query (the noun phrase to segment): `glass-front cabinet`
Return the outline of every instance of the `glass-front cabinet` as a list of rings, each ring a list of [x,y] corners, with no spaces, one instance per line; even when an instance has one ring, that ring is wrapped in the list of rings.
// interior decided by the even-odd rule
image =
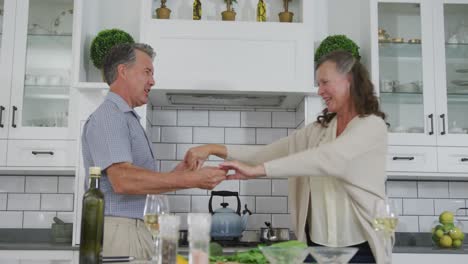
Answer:
[[[413,144],[418,145],[436,145],[435,126],[435,108],[434,99],[432,26],[431,17],[432,13],[431,4],[426,1],[411,1],[407,2],[385,1],[377,1],[376,6],[378,26],[377,31],[378,85],[381,104],[384,111],[388,116],[387,120],[389,124],[390,142],[397,145]]]
[[[26,0],[16,2],[15,41],[12,80],[9,138],[30,138],[33,134],[35,139],[49,138],[54,139],[66,139],[68,122],[70,82],[72,59],[73,0]]]
[[[468,120],[467,116],[468,112],[468,1],[452,0],[447,1],[437,0],[435,8],[434,29],[435,35],[435,47],[436,93],[438,116],[438,144],[448,146],[468,146]]]

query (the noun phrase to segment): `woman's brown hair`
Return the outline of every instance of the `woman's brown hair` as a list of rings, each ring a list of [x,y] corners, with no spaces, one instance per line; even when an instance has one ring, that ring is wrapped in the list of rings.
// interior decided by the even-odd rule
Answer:
[[[323,64],[328,61],[335,63],[337,71],[343,74],[349,74],[351,78],[350,92],[352,101],[357,113],[360,117],[364,117],[373,114],[380,117],[385,120],[386,114],[380,110],[379,102],[374,90],[374,86],[370,80],[368,71],[357,59],[352,56],[352,54],[346,51],[338,50],[323,56],[317,63],[315,70],[316,70]],[[327,127],[328,123],[336,116],[336,113],[331,112],[330,113],[326,107],[317,118],[317,122],[321,124],[323,127]]]

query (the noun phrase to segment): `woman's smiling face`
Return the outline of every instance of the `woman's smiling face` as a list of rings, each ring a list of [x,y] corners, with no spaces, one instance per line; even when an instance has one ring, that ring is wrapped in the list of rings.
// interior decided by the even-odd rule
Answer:
[[[349,75],[338,72],[336,67],[336,63],[330,61],[326,61],[318,68],[316,72],[318,87],[318,95],[322,97],[327,106],[329,112],[338,113],[344,111],[349,111],[351,105],[350,84],[350,79]]]

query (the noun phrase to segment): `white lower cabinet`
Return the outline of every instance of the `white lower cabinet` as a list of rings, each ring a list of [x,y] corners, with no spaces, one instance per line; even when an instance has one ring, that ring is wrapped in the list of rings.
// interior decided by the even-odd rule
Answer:
[[[0,140],[0,166],[6,166],[7,154],[7,140]]]
[[[54,167],[74,167],[76,151],[75,147],[76,141],[50,140],[8,140],[8,149],[7,166],[17,166]]]
[[[435,147],[410,146],[389,146],[387,153],[387,171],[417,172],[437,172],[437,153]]]
[[[0,263],[5,264],[16,264],[29,263],[34,264],[38,263],[43,264],[78,264],[79,251],[67,250],[0,250]]]
[[[440,172],[468,173],[468,149],[461,147],[439,147],[438,149],[439,171]]]
[[[414,264],[418,263],[425,264],[442,264],[440,263],[453,264],[457,263],[461,264],[464,263],[468,263],[468,254],[420,254],[398,253],[394,253],[392,256],[392,264]]]

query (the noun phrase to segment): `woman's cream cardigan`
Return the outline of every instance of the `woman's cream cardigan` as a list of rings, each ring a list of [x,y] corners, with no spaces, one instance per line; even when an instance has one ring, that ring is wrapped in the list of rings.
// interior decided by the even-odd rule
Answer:
[[[294,230],[299,240],[305,241],[305,226],[310,195],[310,190],[307,177],[328,176],[337,178],[343,181],[343,185],[352,202],[353,209],[357,218],[364,230],[364,234],[372,250],[377,263],[383,263],[385,258],[383,240],[372,228],[372,213],[375,200],[384,198],[385,194],[387,139],[387,128],[385,123],[381,118],[374,115],[364,117],[356,117],[350,121],[343,133],[333,141],[319,145],[320,141],[326,136],[329,129],[337,127],[331,124],[326,128],[315,122],[287,137],[265,146],[227,146],[228,154],[228,159],[238,160],[253,165],[264,163],[267,177],[289,177],[289,200]],[[330,122],[337,122],[335,118]]]

